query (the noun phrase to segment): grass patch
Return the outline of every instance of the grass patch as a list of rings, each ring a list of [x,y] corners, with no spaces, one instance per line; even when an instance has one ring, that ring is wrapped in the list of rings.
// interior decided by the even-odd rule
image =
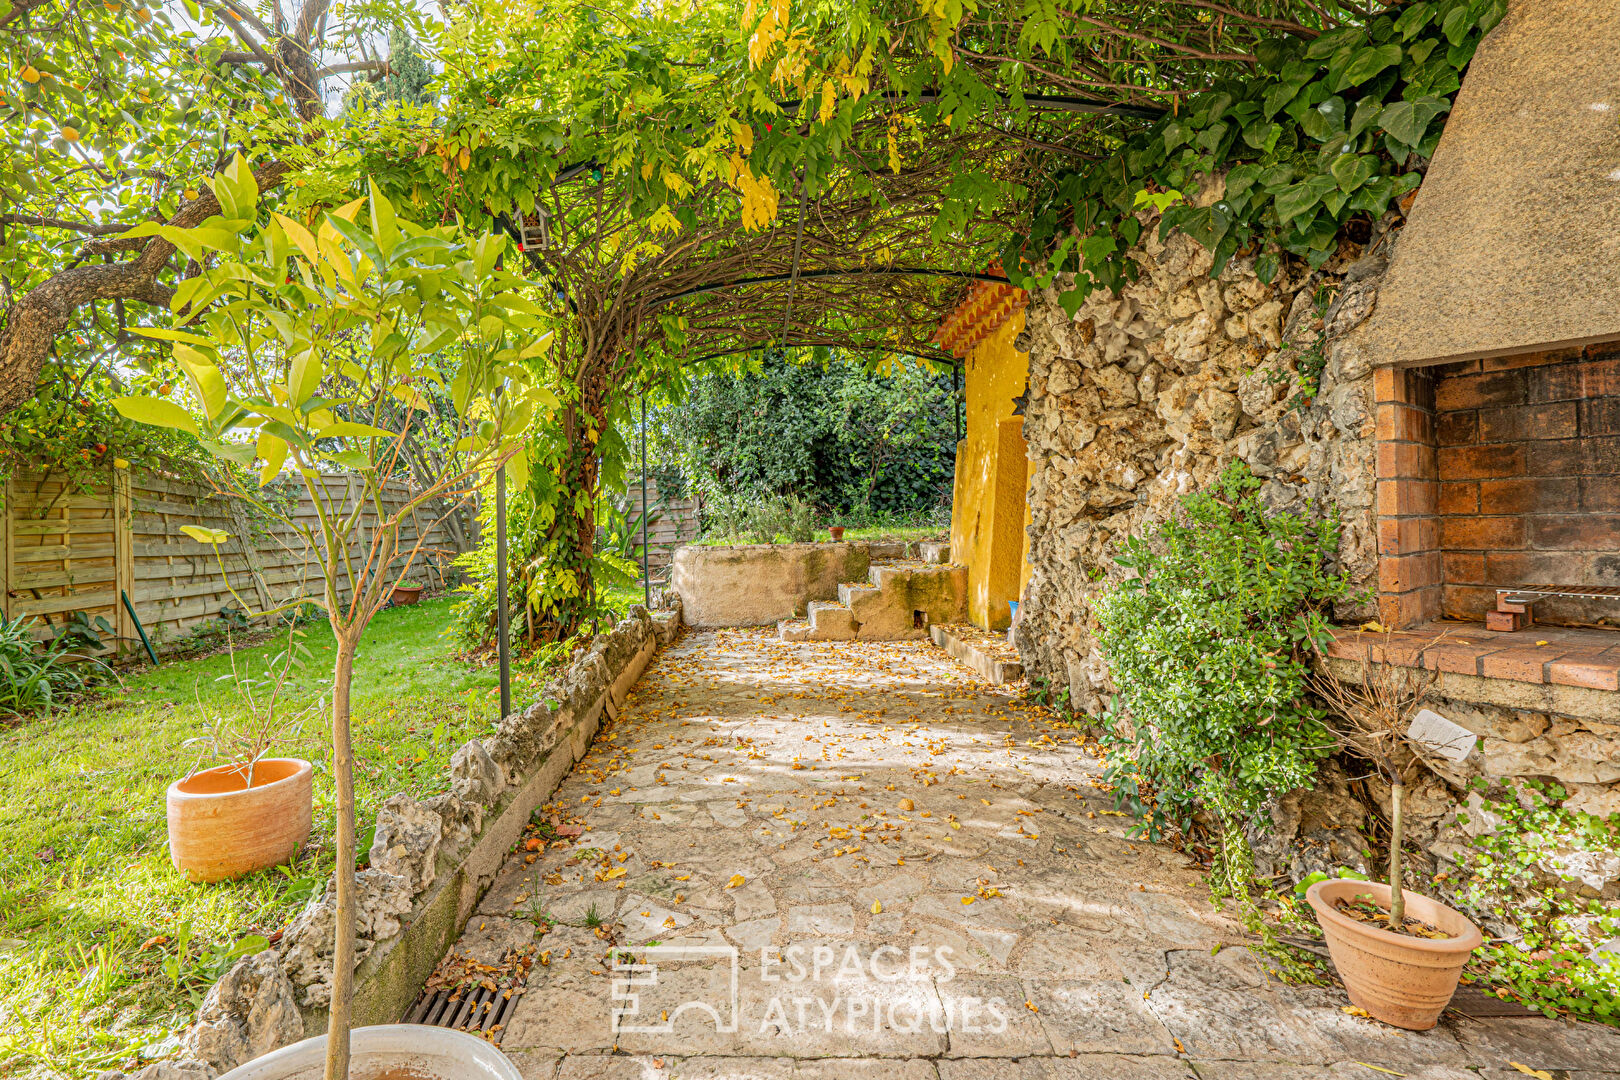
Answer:
[[[173,662],[126,677],[124,686],[43,719],[19,717],[0,733],[0,1076],[81,1076],[167,1054],[212,980],[232,962],[231,950],[244,938],[282,928],[332,870],[334,805],[326,726],[313,720],[299,737],[273,746],[272,755],[305,757],[315,764],[315,818],[311,838],[295,864],[215,885],[194,885],[170,865],[166,844],[165,789],[197,764],[197,748],[182,745],[205,730],[198,694],[218,704],[235,698],[214,680],[230,670],[227,656]],[[498,709],[497,669],[469,666],[454,658],[441,632],[449,620],[449,599],[381,611],[361,643],[353,683],[358,821],[366,829],[383,799],[399,791],[422,797],[448,789],[448,758],[463,741],[492,731]],[[291,696],[300,704],[314,699],[329,682],[334,643],[325,622],[305,627],[312,659]],[[543,676],[514,673],[513,701],[526,701]],[[279,640],[237,653],[274,654]]]

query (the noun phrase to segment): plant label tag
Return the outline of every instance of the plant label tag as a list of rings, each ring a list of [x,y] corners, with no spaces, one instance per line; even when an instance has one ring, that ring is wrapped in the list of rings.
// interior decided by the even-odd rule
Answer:
[[[1428,709],[1422,709],[1416,715],[1409,726],[1406,736],[1430,751],[1453,762],[1463,762],[1474,749],[1477,741],[1474,733],[1463,727]]]

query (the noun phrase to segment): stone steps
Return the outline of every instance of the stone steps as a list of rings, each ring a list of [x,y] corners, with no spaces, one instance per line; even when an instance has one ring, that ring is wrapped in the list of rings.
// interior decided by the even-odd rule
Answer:
[[[967,573],[965,567],[911,561],[873,564],[868,570],[868,582],[840,583],[837,602],[819,601],[809,603],[805,618],[778,622],[778,636],[785,641],[916,640],[927,638],[929,627],[936,623],[963,622],[966,618]]]

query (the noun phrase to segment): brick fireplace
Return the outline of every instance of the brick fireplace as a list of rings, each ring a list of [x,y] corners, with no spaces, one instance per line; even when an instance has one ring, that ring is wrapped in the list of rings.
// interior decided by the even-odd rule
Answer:
[[[1397,630],[1440,618],[1478,622],[1497,605],[1497,589],[1530,585],[1620,586],[1620,345],[1609,344],[1407,369],[1383,368],[1376,375],[1378,457],[1379,609],[1384,624]],[[1537,623],[1620,625],[1620,600],[1546,599],[1535,602]]]

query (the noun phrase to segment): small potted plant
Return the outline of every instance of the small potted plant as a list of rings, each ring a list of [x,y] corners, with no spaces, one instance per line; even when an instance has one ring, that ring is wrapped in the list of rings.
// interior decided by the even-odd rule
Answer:
[[[287,646],[275,656],[265,660],[262,672],[239,668],[234,650],[230,654],[231,671],[217,681],[233,683],[238,708],[209,714],[207,733],[186,744],[202,744],[225,764],[205,769],[194,769],[167,789],[166,810],[171,862],[194,882],[217,882],[280,864],[296,854],[311,830],[313,766],[307,760],[266,756],[273,740],[300,731],[305,717],[322,713],[326,703],[319,698],[289,719],[282,719],[282,707],[289,679],[308,655],[295,621],[289,620]]]
[[[841,525],[832,525],[828,528],[832,542],[842,542],[845,531],[845,526]]]
[[[391,601],[392,606],[411,606],[418,603],[424,588],[422,584],[397,584],[392,588]]]
[[[1407,892],[1402,884],[1403,796],[1408,773],[1426,763],[1428,749],[1408,736],[1411,720],[1436,676],[1431,669],[1374,662],[1370,653],[1362,661],[1359,682],[1344,681],[1325,671],[1312,679],[1312,686],[1342,721],[1333,732],[1343,747],[1373,764],[1390,786],[1390,827],[1388,884],[1348,879],[1316,881],[1305,893],[1323,931],[1332,961],[1353,1003],[1385,1023],[1415,1031],[1432,1028],[1451,999],[1469,956],[1483,941],[1480,931],[1466,916],[1431,898]]]

